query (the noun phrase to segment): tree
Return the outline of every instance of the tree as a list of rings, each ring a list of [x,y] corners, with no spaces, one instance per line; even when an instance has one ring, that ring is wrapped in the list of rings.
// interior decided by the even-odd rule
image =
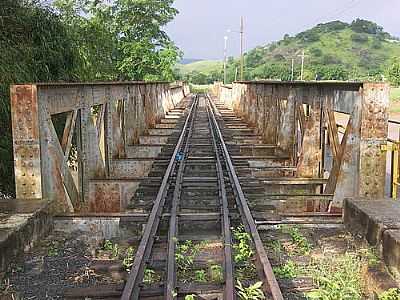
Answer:
[[[314,68],[314,72],[320,76],[321,80],[348,80],[349,76],[348,72],[342,67],[339,65],[329,65],[331,66],[325,65],[320,65]]]
[[[173,68],[181,54],[163,30],[166,24],[172,20],[178,12],[172,5],[174,0],[116,0],[106,4],[98,0],[56,0],[55,4],[63,17],[64,22],[70,28],[69,32],[76,43],[75,48],[82,58],[81,69],[76,72],[86,79],[158,80],[172,80],[174,76]]]
[[[70,80],[73,76],[76,62],[69,37],[60,19],[50,7],[41,4],[37,1],[25,0],[2,0],[0,6],[0,18],[1,22],[0,39],[0,164],[0,193],[14,194],[12,143],[10,110],[9,85],[17,83],[47,81]]]
[[[376,34],[380,34],[383,33],[383,28],[375,23],[373,22],[357,18],[356,20],[351,23],[351,27],[353,31],[360,33]]]
[[[386,71],[386,75],[390,82],[395,86],[400,86],[400,57],[394,57],[396,58],[392,58]]]
[[[117,70],[115,61],[116,49],[116,40],[111,30],[111,24],[109,23],[111,18],[109,7],[92,0],[55,0],[53,4],[57,9],[64,25],[67,29],[69,37],[72,42],[73,51],[77,61],[74,76],[76,80],[84,81],[99,80],[111,80],[117,78]]]

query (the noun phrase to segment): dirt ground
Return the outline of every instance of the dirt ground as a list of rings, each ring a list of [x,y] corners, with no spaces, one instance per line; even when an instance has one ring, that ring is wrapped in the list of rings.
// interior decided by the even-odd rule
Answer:
[[[10,271],[3,279],[0,288],[0,299],[64,299],[63,295],[66,290],[70,288],[81,287],[89,287],[97,284],[112,283],[118,283],[118,280],[107,275],[95,272],[92,268],[92,265],[107,253],[101,252],[103,242],[87,235],[76,232],[69,234],[58,232],[54,232],[39,243],[18,262],[11,266]]]
[[[382,292],[381,287],[374,284],[369,270],[373,269],[377,273],[379,278],[389,278],[390,283],[396,286],[396,284],[387,271],[374,249],[370,248],[364,241],[341,228],[303,228],[295,226],[283,226],[262,231],[262,237],[276,276],[283,290],[285,299],[294,300],[319,299],[347,299],[358,300],[375,299],[376,295]]]
[[[285,295],[285,299],[293,300],[321,298],[309,298],[310,293],[350,293],[352,298],[345,298],[356,300],[372,299],[366,283],[370,266],[378,266],[382,264],[375,252],[371,249],[361,240],[341,228],[305,228],[291,225],[287,226],[261,228],[260,233],[275,273]],[[128,265],[132,260],[136,246],[131,247],[123,241],[106,242],[78,232],[68,234],[55,232],[37,245],[18,262],[13,265],[10,272],[6,275],[0,287],[0,299],[63,299],[64,293],[72,288],[93,286],[114,283],[122,283],[127,273],[122,267],[113,273],[96,268],[99,264],[104,265],[104,262],[120,265],[126,261],[130,247],[132,251]],[[336,289],[325,284],[323,280],[340,282]],[[340,284],[345,282],[350,284]]]

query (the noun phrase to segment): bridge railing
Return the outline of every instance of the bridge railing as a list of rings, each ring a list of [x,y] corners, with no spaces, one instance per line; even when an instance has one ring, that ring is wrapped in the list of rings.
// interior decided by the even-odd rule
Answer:
[[[248,123],[263,137],[264,143],[276,146],[277,152],[287,155],[291,164],[297,168],[297,177],[326,178],[327,182],[324,186],[324,194],[334,194],[333,206],[340,206],[343,198],[358,196],[369,198],[383,197],[385,193],[386,161],[386,152],[388,120],[387,111],[389,100],[389,86],[384,83],[374,83],[323,81],[312,82],[253,81],[234,83],[232,89],[223,86],[219,87],[220,100],[223,101]],[[338,131],[336,118],[342,118],[343,134]]]
[[[386,192],[391,198],[396,199],[399,197],[400,173],[400,150],[400,122],[395,120],[389,120],[388,133],[388,141],[387,146],[382,150],[387,151],[387,171]]]
[[[57,199],[58,210],[73,211],[85,205],[89,190],[88,182],[92,179],[108,178],[112,172],[112,160],[125,157],[127,147],[139,143],[139,137],[144,134],[164,117],[166,113],[189,93],[188,86],[182,82],[172,85],[166,82],[106,82],[104,83],[69,83],[16,85],[11,87],[11,101],[16,189],[16,197],[22,199],[38,198]]]

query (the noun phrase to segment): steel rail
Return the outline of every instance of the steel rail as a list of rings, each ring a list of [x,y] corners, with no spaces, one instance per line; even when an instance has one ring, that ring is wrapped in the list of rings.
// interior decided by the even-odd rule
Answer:
[[[178,240],[177,236],[178,232],[178,207],[180,202],[182,187],[185,166],[188,153],[189,149],[189,144],[188,142],[192,135],[193,129],[194,120],[196,115],[198,103],[198,97],[196,94],[195,104],[193,111],[190,117],[190,122],[188,130],[184,144],[184,148],[177,173],[173,195],[169,226],[168,239],[167,266],[167,282],[166,286],[165,295],[164,295],[167,300],[171,300],[176,299],[177,295],[176,290],[176,265],[175,261],[176,247]]]
[[[130,273],[124,288],[121,299],[124,300],[138,299],[140,290],[140,284],[143,279],[144,268],[149,258],[154,240],[160,221],[170,183],[169,182],[172,172],[176,166],[176,157],[182,147],[184,137],[186,136],[189,120],[193,112],[197,99],[194,99],[191,106],[186,119],[180,136],[165,173],[155,201],[138,248]]]
[[[216,165],[221,209],[222,223],[222,235],[224,239],[224,277],[225,275],[224,298],[226,300],[231,300],[235,299],[234,269],[233,265],[232,256],[232,241],[230,221],[229,214],[228,202],[226,193],[225,180],[220,157],[220,153],[217,141],[214,124],[210,115],[210,108],[207,102],[207,112],[212,138],[213,147],[215,152],[216,158]]]
[[[207,94],[208,103],[211,107],[211,115],[215,128],[218,137],[220,142],[225,162],[231,181],[232,187],[235,193],[236,202],[240,212],[241,217],[246,229],[251,235],[256,251],[256,257],[262,269],[262,274],[263,276],[262,281],[274,300],[282,300],[284,299],[278,283],[272,269],[272,267],[265,250],[258,232],[256,226],[254,219],[249,208],[248,204],[241,187],[239,180],[232,162],[221,131],[215,117],[215,113],[217,110],[213,102]]]

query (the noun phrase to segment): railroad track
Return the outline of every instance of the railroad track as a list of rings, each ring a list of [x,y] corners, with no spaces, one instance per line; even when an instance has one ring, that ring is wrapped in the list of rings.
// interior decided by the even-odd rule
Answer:
[[[257,277],[256,281],[262,281],[264,292],[268,298],[274,300],[283,299],[280,289],[274,275],[238,178],[218,123],[218,110],[207,95],[193,97],[179,137],[163,177],[146,225],[130,272],[122,293],[122,299],[182,299],[188,295],[208,295],[206,299],[236,299],[236,273],[238,266],[234,258],[234,240],[232,228],[245,228],[243,235],[248,237],[249,244],[252,249]],[[188,259],[196,249],[201,248],[201,241],[214,241],[217,251],[215,261],[220,260],[222,277],[219,284],[193,284],[189,278],[183,278],[179,258]],[[153,249],[157,246],[165,250],[164,271],[160,277],[160,285],[147,287],[143,283],[146,268],[155,263]],[[164,228],[160,224],[162,220],[162,214],[169,214],[168,224]],[[204,265],[207,255],[205,259],[189,263],[191,268],[196,269],[196,263]],[[185,225],[181,220],[183,214],[190,214],[189,223],[187,215]],[[203,199],[198,203],[194,202],[200,195]],[[211,213],[214,217],[209,219]]]

